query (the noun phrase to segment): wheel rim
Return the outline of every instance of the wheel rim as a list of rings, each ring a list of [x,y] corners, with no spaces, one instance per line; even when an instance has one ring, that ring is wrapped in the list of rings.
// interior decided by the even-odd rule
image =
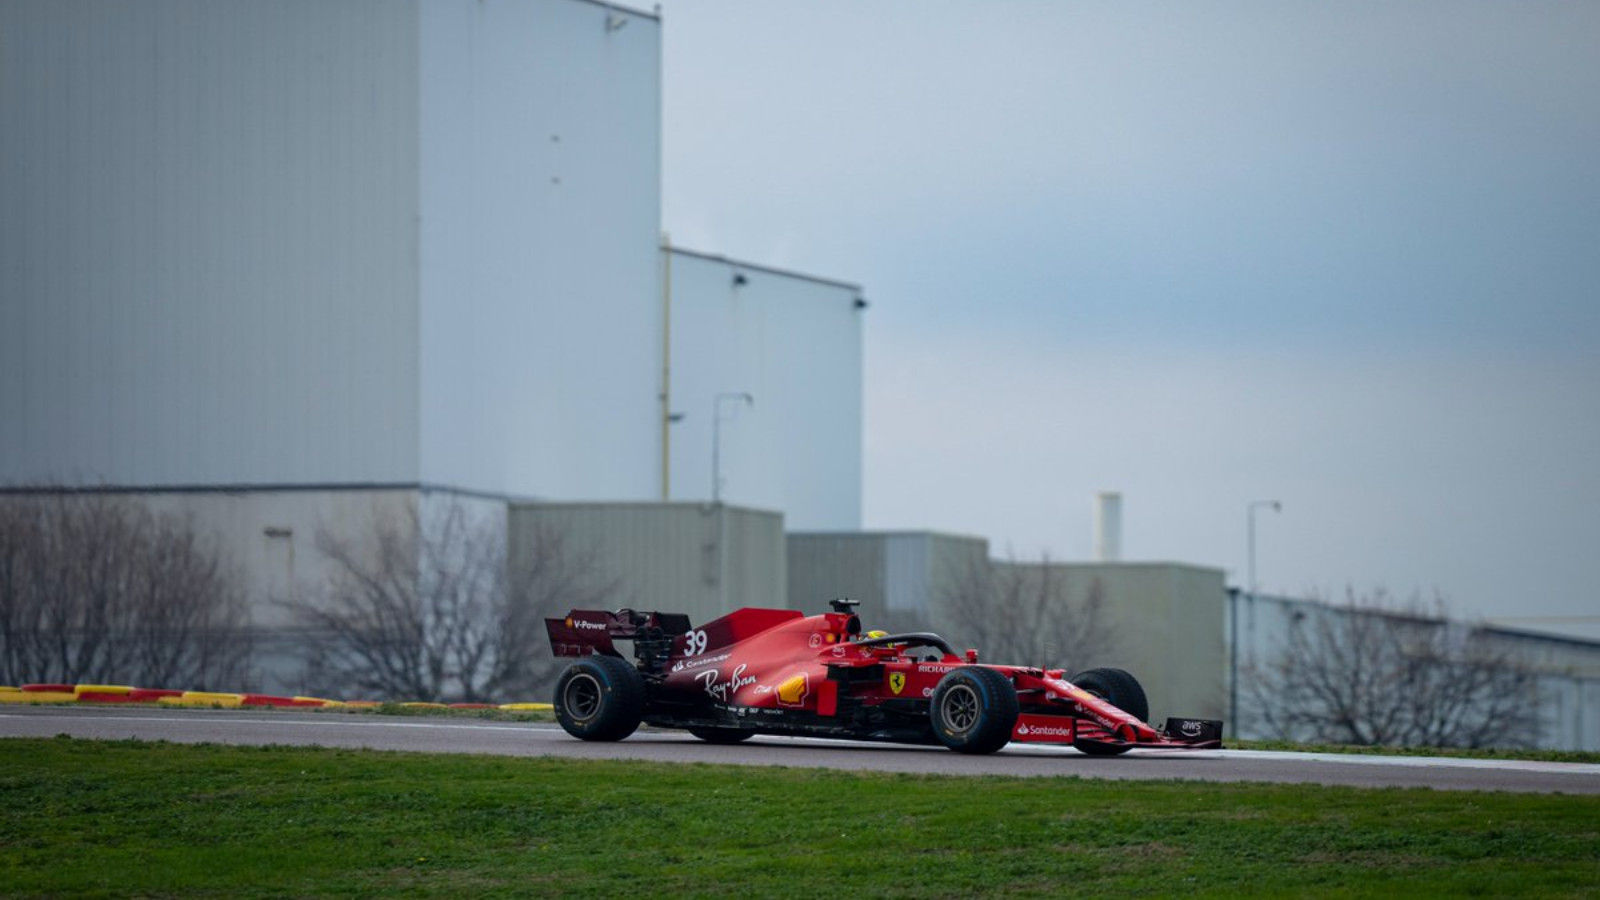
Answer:
[[[577,720],[588,720],[598,712],[601,704],[602,693],[600,683],[591,675],[582,672],[570,679],[563,693],[563,703],[569,715]]]
[[[957,684],[949,687],[944,694],[939,711],[942,724],[947,732],[964,733],[971,730],[979,718],[980,708],[979,698],[973,688],[964,684]]]

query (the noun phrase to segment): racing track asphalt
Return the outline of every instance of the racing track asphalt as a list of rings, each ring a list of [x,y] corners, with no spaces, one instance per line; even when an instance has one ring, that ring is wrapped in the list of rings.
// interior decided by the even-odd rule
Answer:
[[[1425,787],[1437,789],[1600,794],[1600,765],[1591,764],[1245,751],[1137,751],[1115,758],[1089,758],[1069,748],[1013,745],[992,756],[965,756],[940,748],[819,739],[760,737],[736,746],[709,745],[680,732],[644,729],[621,743],[588,743],[572,739],[555,724],[262,710],[131,709],[72,707],[0,707],[0,737],[49,737],[64,734],[77,738],[164,740],[187,743],[311,745],[405,751],[806,767],[951,775],[1074,776],[1114,779],[1184,779],[1226,782],[1308,783],[1364,787]]]

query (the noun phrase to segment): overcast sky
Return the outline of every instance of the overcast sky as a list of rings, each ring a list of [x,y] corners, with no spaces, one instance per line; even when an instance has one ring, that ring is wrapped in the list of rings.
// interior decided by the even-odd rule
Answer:
[[[1258,578],[1265,591],[1342,595],[1346,587],[1446,595],[1462,615],[1597,617],[1582,633],[1600,637],[1600,53],[1600,3],[1000,3],[664,0],[664,225],[679,245],[864,284],[866,296],[865,526],[928,528],[987,536],[999,556],[1089,558],[1093,492],[1123,492],[1125,558],[1210,564],[1244,582],[1248,501],[1277,498],[1284,512],[1259,517]]]

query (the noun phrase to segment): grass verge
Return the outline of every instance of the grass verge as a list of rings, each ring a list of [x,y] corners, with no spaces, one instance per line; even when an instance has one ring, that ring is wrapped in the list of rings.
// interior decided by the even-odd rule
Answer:
[[[320,749],[220,747],[61,739],[0,739],[0,882],[9,896],[196,894],[256,895],[367,894],[434,896],[547,893],[562,896],[686,895],[713,896],[1020,896],[1076,894],[1462,894],[1582,896],[1600,886],[1600,800],[1564,796],[1056,779],[958,778],[785,769],[451,756]]]
[[[1488,759],[1585,763],[1600,763],[1600,752],[1540,749],[1407,747],[1302,743],[1276,740],[1227,740],[1224,745],[1229,749],[1324,753]]]
[[[312,710],[317,713],[331,715],[371,715],[432,718],[474,718],[498,721],[547,722],[555,720],[553,711],[545,710],[457,709],[428,706],[408,706],[398,703],[384,703],[374,707],[336,707]]]

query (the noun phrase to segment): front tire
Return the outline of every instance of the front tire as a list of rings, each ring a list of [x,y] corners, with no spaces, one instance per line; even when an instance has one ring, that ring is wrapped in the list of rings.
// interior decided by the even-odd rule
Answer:
[[[1132,675],[1124,670],[1108,667],[1088,670],[1075,676],[1071,680],[1074,685],[1108,702],[1142,721],[1148,720],[1148,702],[1141,685]],[[1125,745],[1106,744],[1095,741],[1079,740],[1074,745],[1079,751],[1089,755],[1110,756],[1121,754],[1132,748]]]
[[[1127,713],[1142,721],[1147,721],[1149,716],[1148,701],[1141,685],[1133,675],[1122,669],[1106,667],[1088,670],[1071,678],[1073,684],[1092,694],[1105,700]]]
[[[553,702],[556,717],[563,729],[573,736],[587,741],[619,741],[631,735],[642,721],[645,693],[643,678],[634,666],[617,657],[595,655],[581,658],[568,667],[558,681]]]
[[[1008,678],[996,670],[975,666],[953,669],[943,677],[936,688],[929,704],[930,723],[936,739],[950,749],[967,754],[991,754],[1009,742],[1019,714],[1019,707],[1015,688]]]

